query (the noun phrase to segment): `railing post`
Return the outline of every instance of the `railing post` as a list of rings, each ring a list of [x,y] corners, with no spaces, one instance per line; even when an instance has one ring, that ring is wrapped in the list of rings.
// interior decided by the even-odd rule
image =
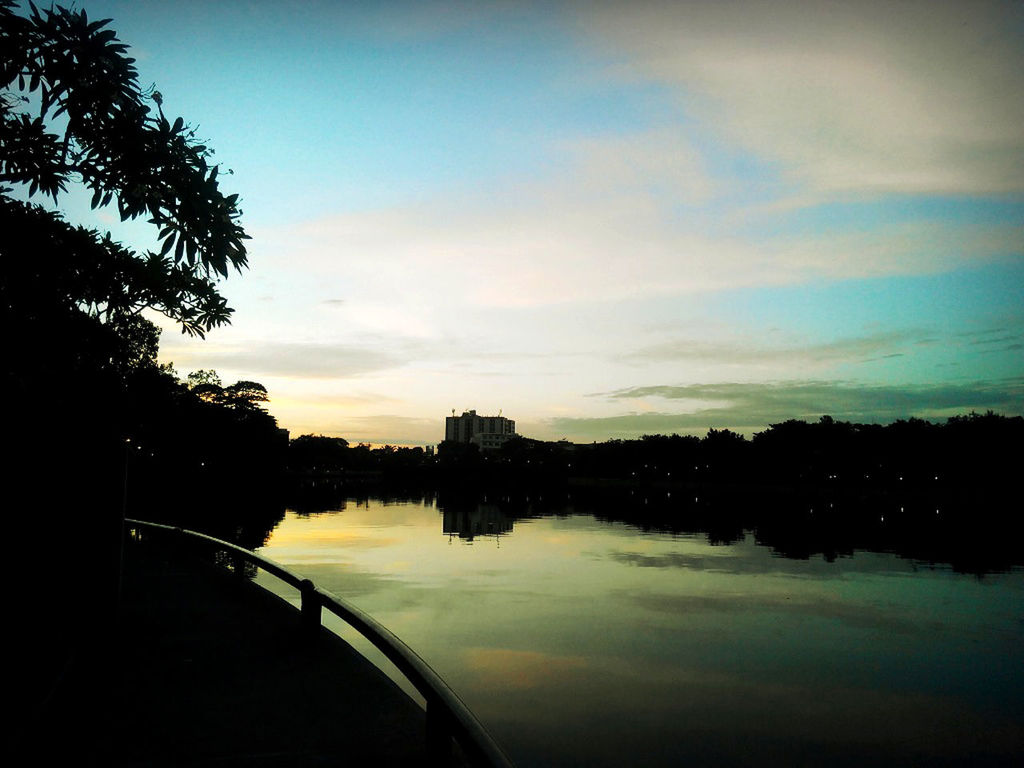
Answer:
[[[321,626],[321,603],[312,580],[304,579],[300,584],[302,622],[304,629],[310,636],[315,637]]]
[[[138,529],[141,539],[149,531],[166,531],[175,533],[190,543],[213,544],[223,552],[236,554],[239,559],[229,558],[236,570],[240,560],[243,567],[250,562],[300,591],[300,620],[302,634],[312,640],[317,638],[322,628],[321,617],[324,608],[343,620],[379,649],[406,677],[426,700],[425,743],[429,765],[449,768],[456,756],[468,760],[471,764],[496,768],[512,768],[512,763],[466,707],[429,666],[388,630],[362,611],[340,599],[318,589],[312,582],[258,554],[241,550],[236,545],[202,534],[176,527],[137,520],[126,520],[127,524]]]
[[[232,569],[235,575],[239,577],[246,577],[245,568],[247,560],[241,553],[235,552],[232,558]]]

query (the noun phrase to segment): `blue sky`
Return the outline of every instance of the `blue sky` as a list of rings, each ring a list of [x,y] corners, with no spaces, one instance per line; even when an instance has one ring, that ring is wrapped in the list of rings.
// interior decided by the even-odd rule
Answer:
[[[504,411],[527,436],[585,441],[663,431],[702,432],[713,425],[750,432],[785,417],[814,418],[825,413],[868,422],[986,409],[1017,414],[1024,410],[1024,12],[1021,3],[649,2],[455,3],[82,2],[91,18],[107,17],[137,58],[141,81],[159,88],[168,114],[185,116],[234,173],[225,187],[240,193],[251,240],[251,269],[221,286],[237,311],[233,325],[197,343],[165,324],[160,356],[182,371],[215,367],[225,379],[255,379],[269,387],[272,413],[294,434],[316,432],[376,443],[435,444],[450,410]],[[109,210],[93,221],[140,249],[154,246],[145,224],[120,228]],[[74,221],[90,215],[71,197],[65,203]]]

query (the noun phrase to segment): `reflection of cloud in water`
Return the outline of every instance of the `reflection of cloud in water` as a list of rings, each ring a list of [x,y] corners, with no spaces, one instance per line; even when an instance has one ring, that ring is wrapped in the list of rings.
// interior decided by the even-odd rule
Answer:
[[[577,656],[558,656],[539,652],[497,648],[470,648],[464,652],[465,665],[476,675],[475,683],[481,688],[508,690],[524,690],[564,683],[577,672],[588,665],[587,659]]]
[[[370,535],[360,532],[340,530],[313,531],[303,533],[301,528],[296,527],[283,536],[275,532],[273,552],[275,559],[283,561],[302,561],[322,559],[325,550],[361,549],[387,547],[401,543],[400,538]],[[341,550],[331,562],[344,558]]]
[[[683,552],[668,552],[654,555],[622,550],[611,550],[605,555],[596,555],[624,564],[644,568],[676,568],[720,573],[749,574],[778,573],[793,577],[808,576],[818,578],[823,576],[840,577],[847,572],[870,573],[909,573],[916,569],[915,563],[889,555],[859,552],[856,557],[841,557],[832,563],[821,557],[798,560],[774,556],[766,547],[753,544],[736,544],[721,548],[721,554],[695,554]]]
[[[620,590],[613,594],[620,599],[655,612],[675,614],[718,613],[749,613],[757,611],[783,613],[840,621],[848,625],[867,629],[908,634],[933,632],[945,628],[944,623],[906,616],[895,604],[884,606],[852,602],[825,595],[805,596],[762,593],[723,593],[692,595],[673,595]]]
[[[335,563],[319,563],[302,561],[299,569],[302,575],[309,578],[318,586],[339,597],[346,599],[380,592],[386,590],[393,592],[393,580],[382,575],[360,571],[350,567],[341,568]]]
[[[633,765],[637,754],[648,754],[652,743],[660,743],[657,765],[859,765],[932,764],[940,757],[948,764],[1012,764],[990,761],[1019,753],[1023,731],[1010,713],[980,714],[954,696],[879,688],[832,679],[790,681],[749,671],[742,674],[687,664],[647,664],[642,658],[602,656],[578,661],[579,675],[575,666],[557,665],[561,658],[540,654],[528,660],[515,651],[474,649],[471,654],[483,657],[488,675],[473,711],[498,727],[513,727],[527,754],[533,754],[538,764],[578,764],[582,744],[587,755],[601,755],[603,765]],[[528,662],[529,684],[509,684],[519,660]],[[577,711],[583,701],[585,717],[566,719],[563,713]],[[972,744],[963,739],[965,733],[980,734]],[[672,739],[664,740],[670,722]]]
[[[854,750],[878,749],[892,757],[955,755],[974,752],[1008,753],[1020,746],[1022,728],[1005,715],[985,716],[969,708],[954,696],[908,691],[888,690],[824,679],[811,683],[760,678],[755,674],[739,674],[685,666],[649,665],[634,659],[609,660],[602,671],[609,681],[602,691],[591,692],[607,698],[608,705],[634,718],[636,728],[656,725],[669,713],[692,734],[732,734],[735,738],[768,745],[773,737],[814,750],[814,745],[843,744]],[[628,697],[626,681],[644,680],[643,694],[615,702],[610,692],[617,689]],[[962,743],[965,728],[986,734],[988,744],[974,746]],[[904,763],[899,758],[885,764]],[[578,691],[558,695],[579,695]]]

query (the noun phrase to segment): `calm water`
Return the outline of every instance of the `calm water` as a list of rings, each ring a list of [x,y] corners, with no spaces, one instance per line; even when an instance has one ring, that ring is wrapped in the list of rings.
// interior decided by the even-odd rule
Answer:
[[[711,545],[704,535],[648,534],[626,524],[602,522],[585,513],[508,521],[495,506],[456,516],[419,502],[388,505],[373,500],[318,514],[288,512],[261,551],[368,611],[406,641],[448,681],[520,766],[722,765],[998,765],[1015,763],[1024,748],[1024,574],[1019,571],[975,578],[877,553],[859,552],[836,561],[783,559],[747,538],[731,545]]]

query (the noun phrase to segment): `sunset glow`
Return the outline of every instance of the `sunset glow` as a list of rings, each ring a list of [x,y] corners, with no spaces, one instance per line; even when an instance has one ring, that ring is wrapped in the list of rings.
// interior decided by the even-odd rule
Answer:
[[[316,432],[379,444],[437,444],[451,409],[507,414],[527,437],[581,441],[726,427],[748,432],[787,418],[881,421],[991,409],[1010,415],[1024,413],[1024,46],[1024,10],[1019,3],[604,2],[404,3],[170,3],[88,0],[89,18],[109,18],[138,61],[140,83],[156,82],[168,113],[194,119],[242,198],[252,268],[221,285],[236,313],[232,326],[198,342],[165,323],[160,357],[181,372],[214,367],[225,381],[256,380],[268,387],[271,411],[293,435]],[[113,211],[90,212],[87,197],[62,199],[71,219],[110,229],[138,249],[155,248],[148,225],[120,226]]]

